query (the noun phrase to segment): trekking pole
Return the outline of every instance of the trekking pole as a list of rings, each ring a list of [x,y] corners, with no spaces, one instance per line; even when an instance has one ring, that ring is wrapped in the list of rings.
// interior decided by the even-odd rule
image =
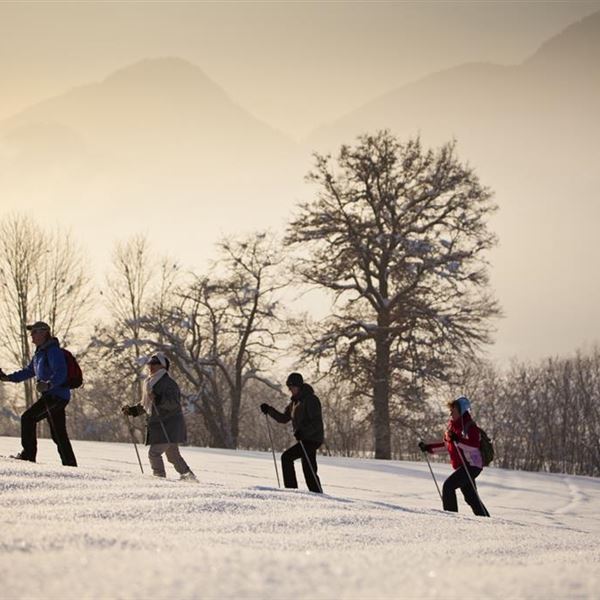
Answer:
[[[167,443],[167,444],[171,444],[170,438],[169,437],[165,426],[160,413],[157,406],[154,401],[153,399],[152,401],[152,405],[156,413],[158,420],[160,424]]]
[[[47,400],[47,398],[42,394],[39,399],[43,398],[49,425],[51,430],[51,437],[53,437],[53,431],[55,435],[56,434],[56,430],[54,426],[54,421],[52,416],[50,410]]]
[[[58,435],[54,422],[54,419],[52,415],[51,410],[48,404],[47,398],[43,393],[39,399],[43,399],[49,426],[51,438],[56,441],[57,446],[59,450],[59,454],[62,462],[63,458],[63,452],[64,448],[61,446],[65,445],[55,440],[59,440],[63,441]]]
[[[133,428],[130,421],[128,414],[123,414],[124,417],[127,424],[128,429],[135,451],[142,474],[144,473],[142,464],[135,439]]]
[[[427,452],[423,452],[430,471],[432,477],[440,498],[443,503],[443,498],[437,481],[432,469],[430,461],[427,455]],[[421,443],[423,443],[422,437],[421,433],[411,426],[399,419],[397,419],[401,426],[405,427],[418,436],[421,437]]]
[[[476,496],[481,508],[483,511],[485,516],[490,517],[490,515],[486,508],[483,504],[479,495],[477,489],[469,471],[461,450],[460,450],[456,441],[453,441],[454,447],[455,447],[460,458],[463,466],[466,472],[474,492]]]
[[[265,417],[269,436],[275,469],[278,483],[278,487],[281,488],[280,480],[275,455],[273,442],[271,430],[270,425],[268,418],[268,416],[265,412]]]
[[[59,453],[62,462],[64,459],[64,439],[60,437],[55,426],[54,419],[51,412],[46,395],[43,392],[39,397],[39,401],[44,400],[44,404],[46,411],[47,418],[51,437],[55,442],[58,448]],[[55,404],[53,408],[56,406]]]
[[[443,503],[443,498],[438,484],[434,474],[428,457],[427,456],[427,452],[423,452],[423,455],[424,454],[432,477],[439,495]]]
[[[301,440],[297,440],[300,445],[303,451],[309,466],[312,475],[314,480],[317,484],[319,491],[319,493],[323,493],[323,492],[319,479],[318,479],[314,470],[311,462],[309,459],[307,452],[303,443]]]

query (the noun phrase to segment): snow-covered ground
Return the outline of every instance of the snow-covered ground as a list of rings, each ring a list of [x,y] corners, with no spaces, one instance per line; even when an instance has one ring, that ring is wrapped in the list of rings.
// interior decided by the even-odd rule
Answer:
[[[271,454],[185,448],[182,453],[200,479],[200,484],[179,482],[169,464],[167,481],[140,474],[132,445],[73,442],[80,469],[61,467],[53,442],[41,439],[37,465],[0,458],[0,598],[308,598],[600,598],[600,479],[486,469],[478,485],[492,519],[474,518],[460,497],[460,515],[443,512],[426,464],[320,457],[320,473],[326,494],[322,497],[305,491],[300,468],[296,469],[303,488],[297,491],[278,490]],[[0,455],[19,450],[18,439],[0,438]],[[436,464],[433,469],[441,482],[451,469],[446,464]]]

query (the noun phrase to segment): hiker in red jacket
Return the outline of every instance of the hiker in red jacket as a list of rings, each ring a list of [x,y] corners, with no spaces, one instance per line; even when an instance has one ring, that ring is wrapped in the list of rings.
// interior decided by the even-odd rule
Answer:
[[[470,401],[465,397],[460,397],[447,405],[450,409],[450,417],[444,437],[444,441],[427,444],[421,442],[419,446],[423,452],[438,453],[447,451],[450,455],[451,465],[455,470],[444,483],[442,495],[444,510],[458,512],[456,489],[460,488],[466,502],[477,516],[490,516],[477,493],[475,481],[483,469],[483,462],[480,450],[480,432],[470,414]]]

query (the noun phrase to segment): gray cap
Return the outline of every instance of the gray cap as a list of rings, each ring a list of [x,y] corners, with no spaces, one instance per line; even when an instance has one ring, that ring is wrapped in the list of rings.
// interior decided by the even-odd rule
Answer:
[[[46,323],[41,321],[37,321],[31,325],[26,325],[26,329],[33,332],[34,331],[45,331],[50,332],[51,330],[50,326]]]

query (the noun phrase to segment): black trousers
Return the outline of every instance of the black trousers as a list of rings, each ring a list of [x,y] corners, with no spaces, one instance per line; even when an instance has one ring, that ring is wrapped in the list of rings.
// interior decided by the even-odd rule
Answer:
[[[458,512],[456,489],[460,488],[466,502],[471,508],[476,516],[489,516],[487,509],[480,501],[474,488],[470,481],[463,465],[452,473],[446,480],[443,485],[443,508],[447,511]],[[481,472],[480,468],[469,466],[469,472],[475,486],[475,479]]]
[[[49,424],[52,438],[56,445],[63,465],[70,466],[78,466],[66,429],[65,400],[49,395],[43,395],[21,415],[21,439],[23,448],[22,457],[35,463],[37,452],[37,423],[46,418]]]
[[[282,453],[281,457],[284,485],[287,488],[297,488],[298,486],[294,464],[294,460],[301,459],[304,476],[307,486],[310,491],[320,493],[322,490],[317,473],[316,451],[320,447],[320,443],[309,441],[302,442],[311,463],[308,462],[299,442]],[[314,478],[311,469],[311,465],[315,475]]]

